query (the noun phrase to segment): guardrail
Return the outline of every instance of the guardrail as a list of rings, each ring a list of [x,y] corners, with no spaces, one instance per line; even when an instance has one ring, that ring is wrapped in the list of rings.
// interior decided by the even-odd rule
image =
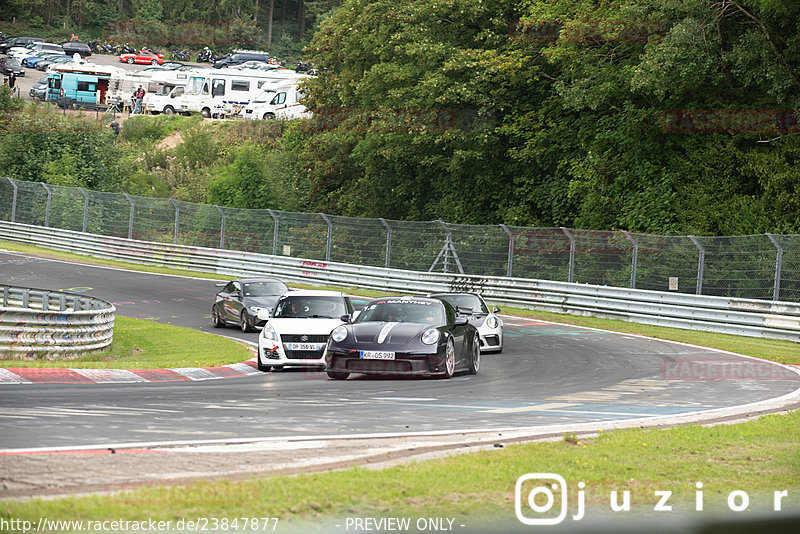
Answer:
[[[694,295],[530,279],[451,274],[390,269],[235,251],[149,242],[13,223],[0,222],[0,239],[23,242],[86,255],[143,264],[166,266],[231,276],[277,276],[288,281],[321,285],[353,287],[400,293],[422,293],[444,291],[476,291],[494,303],[565,313],[611,318],[640,323],[747,336],[776,338],[800,342],[800,303]]]
[[[0,285],[0,357],[28,358],[39,357],[52,359],[73,357],[105,349],[113,340],[113,332],[115,307],[108,302],[89,296],[49,290]]]

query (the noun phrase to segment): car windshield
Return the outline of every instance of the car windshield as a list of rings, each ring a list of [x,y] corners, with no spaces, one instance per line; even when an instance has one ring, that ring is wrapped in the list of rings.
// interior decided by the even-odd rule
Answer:
[[[445,323],[443,310],[441,304],[437,305],[435,302],[394,299],[382,299],[377,301],[373,301],[365,307],[354,322],[358,323],[375,322],[409,322],[436,325],[440,325]]]
[[[275,96],[275,91],[267,90],[257,96],[252,102],[255,103],[266,103],[270,101]]]
[[[347,313],[344,298],[336,296],[304,296],[298,295],[282,298],[277,304],[274,315],[275,318],[338,318]]]
[[[273,296],[280,295],[287,291],[287,286],[279,281],[259,281],[257,282],[246,282],[242,283],[242,290],[243,296],[248,297]]]
[[[470,309],[476,314],[480,313],[484,314],[488,314],[489,312],[486,306],[480,298],[475,295],[463,294],[457,295],[437,295],[437,297],[449,303],[453,308]]]

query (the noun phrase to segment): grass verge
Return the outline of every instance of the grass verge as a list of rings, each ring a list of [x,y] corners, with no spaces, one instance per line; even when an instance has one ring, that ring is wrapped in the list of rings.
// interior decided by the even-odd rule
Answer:
[[[242,344],[219,336],[187,328],[161,324],[151,321],[117,316],[115,320],[114,340],[109,350],[68,360],[0,360],[0,366],[5,367],[147,369],[193,367],[210,367],[242,362],[252,357],[252,352]]]
[[[781,508],[796,513],[800,510],[800,449],[800,411],[783,415],[769,415],[749,422],[708,428],[696,425],[667,429],[633,429],[602,433],[596,438],[510,445],[504,448],[397,466],[379,471],[357,468],[319,474],[262,478],[240,481],[202,482],[170,487],[144,487],[118,495],[0,503],[0,516],[35,521],[40,517],[77,520],[136,519],[148,517],[174,521],[197,516],[228,518],[255,516],[254,502],[263,514],[291,521],[331,524],[350,516],[395,517],[454,517],[461,525],[490,518],[514,522],[514,485],[519,476],[532,472],[557,473],[564,477],[570,490],[570,502],[575,504],[576,484],[583,480],[588,510],[608,511],[609,491],[629,491],[632,509],[651,513],[659,498],[654,491],[672,491],[670,503],[675,511],[695,514],[696,482],[703,482],[704,512],[727,511],[727,497],[733,489],[747,492],[753,511],[773,509],[773,491],[789,490]]]

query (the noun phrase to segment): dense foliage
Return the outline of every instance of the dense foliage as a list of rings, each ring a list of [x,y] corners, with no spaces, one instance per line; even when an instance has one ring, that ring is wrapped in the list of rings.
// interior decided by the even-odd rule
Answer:
[[[530,0],[521,4],[491,0],[414,0],[400,4],[387,0],[348,0],[317,32],[307,53],[328,70],[308,88],[308,102],[316,117],[306,125],[301,161],[315,209],[354,215],[545,226],[551,225],[671,233],[727,234],[800,231],[800,145],[796,115],[780,112],[800,108],[800,5],[773,0],[648,0]]]
[[[40,163],[41,152],[30,148],[32,134],[4,128],[0,174],[65,183],[72,181],[92,187],[240,207],[323,212],[334,214],[467,223],[614,229],[667,234],[735,235],[767,232],[800,233],[800,123],[800,4],[771,0],[529,0],[519,3],[496,0],[346,0],[319,24],[305,54],[324,69],[303,88],[314,117],[291,125],[207,125],[175,118],[136,119],[123,127],[123,177],[109,183],[108,170],[117,164],[108,151],[115,141],[104,132],[59,133],[44,145],[50,166]],[[252,18],[251,3],[221,2],[196,6],[198,16],[216,17],[235,6]],[[177,147],[145,147],[161,141],[178,123],[184,129]],[[169,11],[187,3],[162,4],[162,17],[178,17]],[[76,147],[65,157],[61,148],[74,141]],[[319,1],[320,12],[339,3]]]
[[[121,43],[128,42],[136,46],[162,47],[167,46],[188,47],[195,50],[211,44],[218,51],[247,47],[268,47],[274,57],[298,60],[303,39],[329,11],[340,4],[340,0],[224,0],[212,2],[198,2],[194,0],[73,0],[4,0],[0,15],[2,22],[0,28],[7,34],[15,35],[20,33],[39,35],[60,42],[74,32],[85,40],[103,38]]]

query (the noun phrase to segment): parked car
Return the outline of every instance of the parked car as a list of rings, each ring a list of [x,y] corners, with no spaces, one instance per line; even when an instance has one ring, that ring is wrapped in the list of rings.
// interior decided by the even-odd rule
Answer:
[[[64,52],[60,45],[49,43],[31,43],[23,48],[14,48],[9,50],[8,55],[20,61],[41,51],[46,51],[46,52],[63,54]]]
[[[21,65],[16,59],[9,57],[0,58],[0,73],[7,75],[13,72],[17,76],[24,76],[25,74],[24,68]]]
[[[234,66],[233,68],[245,70],[248,69],[258,69],[262,67],[271,66],[270,64],[264,61],[254,60],[250,60]],[[272,67],[275,68],[274,64]]]
[[[265,52],[247,51],[235,51],[215,61],[213,65],[216,69],[236,66],[251,60],[255,61],[268,62],[269,58],[269,54]]]
[[[60,55],[56,54],[47,57],[41,61],[37,62],[34,66],[35,70],[47,71],[50,66],[56,64],[68,63],[74,60],[71,56],[64,55]]]
[[[124,53],[119,56],[119,60],[124,63],[132,64],[136,63],[143,64],[159,65],[164,63],[163,54],[157,54],[147,50],[141,50],[137,53]]]
[[[0,52],[6,54],[7,54],[10,49],[14,47],[23,47],[29,44],[34,42],[38,42],[43,43],[45,38],[37,37],[20,36],[12,38],[0,44]]]
[[[76,41],[69,41],[61,44],[65,54],[71,55],[77,53],[84,58],[92,55],[91,49],[87,43],[80,42]]]
[[[443,300],[420,297],[386,297],[371,301],[351,323],[349,317],[342,317],[347,323],[332,330],[325,354],[326,370],[329,377],[340,380],[348,378],[352,372],[370,375],[385,375],[440,376],[447,379],[462,370],[475,375],[480,367],[479,335],[476,328],[463,316],[457,315],[451,305]]]
[[[249,278],[233,280],[216,286],[224,288],[216,294],[212,308],[212,323],[214,327],[220,328],[230,324],[238,325],[243,332],[253,331],[256,326],[262,326],[265,320],[258,317],[259,312],[265,311],[271,313],[280,296],[289,290],[285,283],[277,279],[267,278]]]
[[[457,314],[464,315],[477,328],[480,338],[481,352],[503,352],[503,320],[497,315],[501,310],[497,307],[493,307],[491,311],[482,297],[475,293],[438,293],[428,295],[429,297],[436,298],[446,301],[455,309]]]
[[[49,75],[45,75],[32,86],[29,92],[29,95],[32,99],[42,101],[46,101],[47,92],[49,80]]]
[[[349,297],[345,293],[330,291],[293,290],[281,296],[270,317],[264,316],[267,320],[259,336],[258,369],[263,371],[278,370],[287,367],[325,367],[324,350],[331,330],[344,323],[340,318],[344,315],[353,315],[355,311]]]
[[[160,65],[163,67],[170,70],[176,70],[186,66],[185,64],[177,61],[165,61]]]
[[[32,55],[27,56],[20,62],[23,67],[33,68],[37,62],[53,54],[52,52],[48,51],[39,51]]]

